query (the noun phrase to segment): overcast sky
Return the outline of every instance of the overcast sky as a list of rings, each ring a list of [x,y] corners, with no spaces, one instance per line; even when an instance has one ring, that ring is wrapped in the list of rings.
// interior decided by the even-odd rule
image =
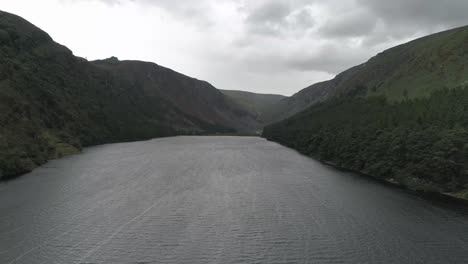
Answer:
[[[387,48],[430,33],[468,24],[468,0],[311,0],[84,0],[0,0],[0,9],[22,16],[49,33],[56,41],[67,46],[77,55],[92,60],[115,56],[121,59],[134,59],[151,61],[196,78],[206,80],[221,89],[234,89],[265,93],[274,93],[290,95],[316,82],[325,80],[350,67],[362,63]]]

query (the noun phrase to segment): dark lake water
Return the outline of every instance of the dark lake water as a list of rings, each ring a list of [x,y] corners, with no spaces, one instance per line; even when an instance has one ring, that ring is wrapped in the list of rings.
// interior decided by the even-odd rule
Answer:
[[[259,138],[237,137],[176,137],[141,142],[106,145],[86,149],[84,153],[53,161],[29,174],[7,183],[0,184],[0,263],[59,263],[70,264],[77,263],[306,263],[468,263],[468,214],[466,209],[440,202],[427,200],[401,190],[380,184],[367,178],[331,168],[279,145]]]

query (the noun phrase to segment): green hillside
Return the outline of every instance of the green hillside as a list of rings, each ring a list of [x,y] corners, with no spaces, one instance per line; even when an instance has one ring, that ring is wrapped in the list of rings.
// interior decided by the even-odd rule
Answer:
[[[468,70],[466,66],[468,59],[468,27],[463,27],[422,38],[383,52],[362,65],[352,69],[352,74],[342,81],[327,87],[333,91],[323,100],[316,102],[305,110],[285,120],[264,128],[264,136],[270,140],[277,141],[323,161],[331,162],[341,167],[361,172],[386,180],[404,185],[412,189],[441,192],[463,192],[468,186],[468,88]]]
[[[253,132],[258,123],[250,113],[234,104],[218,90],[206,82],[197,80],[152,63],[138,62],[123,62],[113,58],[102,61],[91,62],[75,56],[65,47],[55,43],[49,35],[20,17],[0,11],[0,180],[27,172],[51,159],[78,152],[84,146],[121,141],[128,141],[183,134],[204,134],[246,132]]]
[[[332,80],[312,85],[291,96],[280,101],[269,110],[267,114],[272,121],[278,121],[291,116],[317,103],[322,102],[334,96],[374,96],[383,95],[391,101],[398,101],[412,98],[427,97],[436,90],[447,88],[451,89],[468,83],[468,70],[466,66],[468,59],[468,26],[465,26],[418,39],[382,52],[365,63],[350,69],[338,75]]]
[[[368,61],[361,68],[347,83],[338,87],[338,92],[345,93],[353,89],[361,89],[366,92],[367,96],[384,95],[391,100],[399,100],[429,96],[436,90],[447,88],[451,89],[468,83],[468,70],[466,66],[468,59],[468,27],[462,27],[425,37],[387,50]]]

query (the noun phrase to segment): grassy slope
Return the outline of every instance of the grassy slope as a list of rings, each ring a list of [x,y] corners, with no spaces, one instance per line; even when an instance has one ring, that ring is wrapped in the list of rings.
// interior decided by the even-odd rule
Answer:
[[[313,85],[300,91],[291,97],[283,99],[271,108],[267,114],[271,121],[278,121],[291,116],[313,105],[336,95],[358,95],[373,96],[384,95],[392,101],[399,101],[408,98],[415,98],[426,97],[436,90],[446,88],[452,88],[468,83],[468,68],[465,64],[468,60],[468,27],[466,26],[421,38],[385,51],[379,54],[363,64],[352,68],[338,75],[334,79]]]
[[[346,84],[339,87],[339,90],[343,93],[358,86],[366,87],[368,96],[380,95],[384,95],[392,101],[408,98],[414,98],[427,97],[436,90],[447,88],[454,88],[468,83],[468,67],[465,67],[468,57],[468,27],[463,27],[428,36],[393,48],[383,52],[370,60],[362,66],[359,72]]]

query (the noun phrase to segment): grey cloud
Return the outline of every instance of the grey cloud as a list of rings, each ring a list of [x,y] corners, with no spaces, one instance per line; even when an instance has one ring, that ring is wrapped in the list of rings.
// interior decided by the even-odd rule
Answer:
[[[314,21],[312,14],[307,10],[309,9],[304,8],[295,14],[294,19],[295,24],[299,26],[300,27],[307,28],[312,27],[315,23],[315,19]]]
[[[337,38],[350,37],[358,37],[367,35],[373,31],[378,21],[377,17],[370,13],[366,12],[359,11],[357,12],[353,12],[340,16],[329,19],[319,30],[319,33],[327,37]]]
[[[291,7],[283,2],[279,1],[275,1],[273,2],[268,2],[256,8],[249,13],[246,22],[249,32],[256,34],[273,35],[278,33],[284,25],[285,19],[291,12]]]
[[[357,0],[357,4],[368,9],[372,13],[379,18],[384,27],[385,34],[389,37],[396,39],[403,39],[412,36],[416,33],[428,34],[445,29],[461,26],[468,24],[468,1],[464,0],[410,0],[403,0],[381,1],[369,0]],[[369,36],[372,38],[375,40],[375,36]]]
[[[281,23],[284,19],[291,11],[291,6],[281,1],[274,1],[272,2],[268,2],[262,5],[251,12],[248,17],[247,21],[255,23],[261,22],[260,23],[270,22],[273,23]]]
[[[208,1],[202,0],[198,1],[190,0],[61,0],[64,1],[73,2],[98,1],[106,3],[106,4],[115,5],[127,3],[134,3],[138,4],[155,6],[165,10],[171,14],[183,20],[195,21],[203,26],[207,26],[211,24],[210,17],[206,16],[207,12],[209,9]],[[220,1],[232,1],[230,0],[217,0]]]
[[[324,45],[315,52],[311,53],[304,52],[303,54],[295,54],[297,55],[286,59],[284,63],[286,67],[302,71],[320,71],[335,74],[347,69],[351,67],[364,62],[368,55],[364,50],[360,49],[351,51],[343,49],[343,48],[337,45]]]
[[[358,3],[367,7],[373,12],[387,22],[400,23],[408,23],[408,25],[426,26],[430,25],[434,26],[438,25],[455,26],[467,22],[468,1],[464,0],[410,0],[412,1],[404,0],[381,1],[369,0],[358,0]]]
[[[130,1],[138,2],[155,5],[165,9],[172,13],[181,14],[187,16],[187,17],[202,16],[209,8],[207,1],[180,0],[132,0]]]
[[[114,4],[119,4],[125,1],[134,1],[132,0],[61,0],[59,1],[66,2],[103,2],[107,4],[113,5]]]
[[[282,1],[270,1],[256,7],[251,10],[247,10],[247,18],[245,22],[247,26],[248,33],[263,35],[268,35],[277,37],[281,37],[289,33],[293,33],[298,30],[306,30],[314,25],[314,20],[307,8],[307,5],[303,4],[298,5],[297,2],[293,5],[293,1],[288,2]]]
[[[247,33],[265,35],[272,35],[277,34],[281,37],[286,31],[299,30],[305,31],[314,25],[314,19],[308,11],[307,7],[315,4],[325,6],[329,13],[326,18],[326,23],[321,28],[318,33],[325,37],[348,37],[361,36],[371,33],[377,20],[384,24],[387,34],[395,38],[403,38],[407,37],[416,31],[422,31],[431,32],[438,29],[464,25],[468,23],[468,0],[394,0],[390,1],[376,0],[329,0],[325,2],[316,0],[235,0],[220,0],[216,1],[204,0],[195,1],[191,0],[61,0],[65,1],[99,1],[111,4],[130,2],[155,5],[172,13],[182,19],[197,19],[209,21],[208,12],[211,3],[220,2],[228,2],[243,6],[242,10],[246,16]],[[361,11],[367,9],[367,13]]]
[[[259,47],[251,47],[243,53],[237,56],[237,62],[243,68],[253,73],[268,74],[276,75],[294,71],[303,72],[320,72],[330,74],[336,74],[351,67],[365,62],[369,56],[369,51],[365,48],[359,48],[348,49],[344,48],[340,45],[333,43],[326,43],[328,44],[319,45],[311,49],[307,49],[307,45],[300,47],[288,47],[283,50],[279,50],[274,47],[269,46]]]
[[[327,5],[334,16],[329,16],[328,20],[317,32],[319,37],[328,38],[340,38],[361,37],[363,46],[371,47],[428,34],[446,29],[468,24],[468,16],[465,15],[468,11],[468,1],[464,0],[448,0],[444,1],[436,0],[395,0],[389,1],[367,0],[356,0],[347,10],[340,12],[336,12],[338,5]]]

